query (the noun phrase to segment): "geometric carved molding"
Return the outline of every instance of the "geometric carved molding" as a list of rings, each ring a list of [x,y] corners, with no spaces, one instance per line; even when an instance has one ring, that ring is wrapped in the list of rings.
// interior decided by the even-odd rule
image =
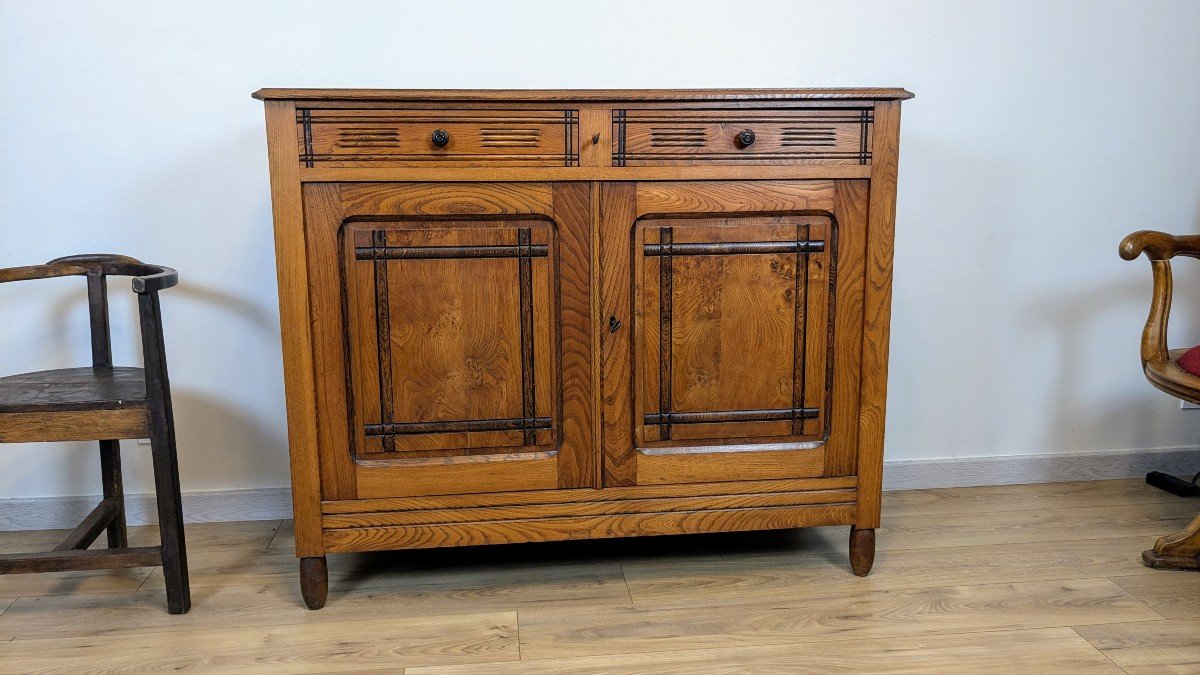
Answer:
[[[694,110],[614,110],[612,115],[613,143],[612,166],[683,165],[714,162],[718,163],[778,165],[793,164],[871,164],[870,140],[873,111],[869,108],[815,110],[799,109],[740,113],[736,111]],[[734,144],[735,133],[747,128],[756,134],[750,145]]]
[[[641,253],[647,258],[658,258],[658,345],[645,345],[645,349],[658,349],[658,374],[646,373],[646,377],[657,377],[658,401],[645,401],[648,411],[643,414],[642,424],[657,427],[659,441],[672,440],[672,425],[720,424],[743,422],[764,422],[791,421],[791,436],[804,436],[804,420],[814,420],[820,418],[820,408],[807,405],[805,393],[808,341],[807,311],[809,254],[825,253],[826,243],[821,237],[810,238],[810,226],[805,223],[794,224],[795,238],[790,241],[730,241],[676,242],[674,226],[647,227]],[[694,411],[676,411],[672,389],[676,365],[673,351],[676,338],[674,313],[676,269],[676,258],[684,256],[735,256],[769,254],[794,254],[794,286],[791,297],[794,304],[792,331],[795,337],[792,353],[791,406],[783,408]],[[656,229],[658,242],[651,240]]]
[[[384,452],[396,452],[395,436],[492,431],[522,431],[524,446],[536,445],[535,430],[551,428],[551,418],[535,415],[537,408],[534,365],[534,321],[532,259],[549,256],[549,245],[532,243],[531,227],[516,228],[517,245],[434,246],[393,246],[388,244],[388,229],[367,230],[372,246],[355,246],[354,260],[370,261],[374,268],[374,291],[381,421],[363,424],[366,436],[381,438]],[[389,289],[388,260],[445,260],[516,259],[518,263],[521,387],[521,417],[461,420],[399,421],[394,419],[393,383],[390,321],[392,300]]]

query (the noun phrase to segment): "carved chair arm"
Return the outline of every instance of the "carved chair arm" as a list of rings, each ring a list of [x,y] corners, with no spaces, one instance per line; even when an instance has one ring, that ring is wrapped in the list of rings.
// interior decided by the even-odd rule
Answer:
[[[1151,306],[1142,335],[1141,356],[1143,363],[1165,362],[1169,359],[1166,335],[1173,293],[1173,281],[1170,259],[1176,256],[1200,258],[1200,235],[1177,236],[1155,231],[1141,230],[1128,235],[1119,245],[1119,253],[1124,260],[1133,260],[1145,252],[1151,264],[1154,285]]]
[[[132,286],[135,293],[153,293],[178,285],[177,271],[169,267],[147,264],[128,256],[108,254],[84,254],[57,258],[46,265],[70,265],[80,267],[94,274],[133,277]]]
[[[87,268],[68,264],[45,264],[0,269],[0,283],[61,277],[68,276],[83,275],[87,273]]]
[[[1121,243],[1119,249],[1121,257],[1126,260],[1135,260],[1144,250],[1149,260],[1168,260],[1176,256],[1183,256],[1200,258],[1200,235],[1189,235],[1177,236],[1157,231],[1141,230],[1128,235]]]

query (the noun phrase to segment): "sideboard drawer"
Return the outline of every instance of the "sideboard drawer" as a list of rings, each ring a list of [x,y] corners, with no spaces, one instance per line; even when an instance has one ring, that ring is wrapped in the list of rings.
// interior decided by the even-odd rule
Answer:
[[[613,110],[613,166],[650,166],[720,164],[762,165],[819,164],[869,164],[871,159],[871,129],[874,114],[870,108],[827,108],[823,109],[684,110],[634,109]]]
[[[549,167],[578,165],[578,114],[576,110],[545,110],[297,109],[297,135],[300,163],[305,167],[386,166],[512,166]]]

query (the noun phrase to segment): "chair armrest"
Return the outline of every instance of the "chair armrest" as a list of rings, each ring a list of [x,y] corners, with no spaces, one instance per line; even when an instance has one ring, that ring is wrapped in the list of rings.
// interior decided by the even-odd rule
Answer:
[[[87,268],[68,264],[47,264],[45,265],[35,265],[0,269],[0,283],[19,281],[83,275],[87,274]]]
[[[1143,331],[1140,349],[1142,363],[1162,363],[1168,361],[1167,330],[1173,295],[1173,279],[1170,260],[1176,256],[1200,258],[1200,235],[1177,236],[1155,231],[1142,230],[1128,235],[1119,246],[1120,256],[1126,260],[1134,260],[1144,252],[1150,261],[1153,278],[1153,291],[1150,308]]]
[[[176,286],[178,282],[178,272],[173,268],[143,264],[139,266],[144,269],[140,276],[132,278],[132,288],[138,294],[153,293]]]
[[[50,261],[47,265],[66,264],[75,265],[102,275],[127,276],[132,277],[132,286],[135,293],[153,293],[178,285],[178,275],[176,271],[172,268],[144,263],[132,257],[113,254],[84,254],[64,257]]]
[[[1142,230],[1133,233],[1124,238],[1119,247],[1120,256],[1126,260],[1135,260],[1144,250],[1150,260],[1168,260],[1176,256],[1182,256],[1200,258],[1200,235],[1186,235],[1178,236],[1156,231]]]

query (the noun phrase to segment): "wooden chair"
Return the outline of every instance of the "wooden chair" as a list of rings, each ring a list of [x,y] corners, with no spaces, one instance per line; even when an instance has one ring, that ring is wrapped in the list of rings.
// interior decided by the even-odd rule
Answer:
[[[1170,260],[1176,256],[1200,258],[1200,235],[1176,236],[1154,231],[1138,231],[1127,236],[1120,245],[1119,253],[1126,260],[1133,260],[1145,252],[1151,263],[1154,285],[1151,307],[1141,340],[1141,358],[1145,375],[1154,386],[1174,396],[1200,405],[1200,398],[1200,348],[1168,350],[1166,338],[1173,284]],[[1183,530],[1158,539],[1153,548],[1142,553],[1146,566],[1165,569],[1200,569],[1200,515]]]
[[[177,271],[118,255],[81,255],[55,259],[43,265],[0,269],[0,283],[77,275],[87,277],[93,367],[44,371],[0,378],[0,443],[62,441],[99,439],[103,500],[53,552],[0,554],[0,574],[47,572],[162,565],[166,585],[168,610],[173,614],[187,613],[191,605],[188,579],[174,427],[158,293],[177,284]],[[161,546],[129,547],[126,526],[119,438],[150,438],[157,498]],[[113,367],[106,278],[111,275],[130,276],[138,297],[144,368]],[[107,531],[108,549],[88,550],[102,531]]]

